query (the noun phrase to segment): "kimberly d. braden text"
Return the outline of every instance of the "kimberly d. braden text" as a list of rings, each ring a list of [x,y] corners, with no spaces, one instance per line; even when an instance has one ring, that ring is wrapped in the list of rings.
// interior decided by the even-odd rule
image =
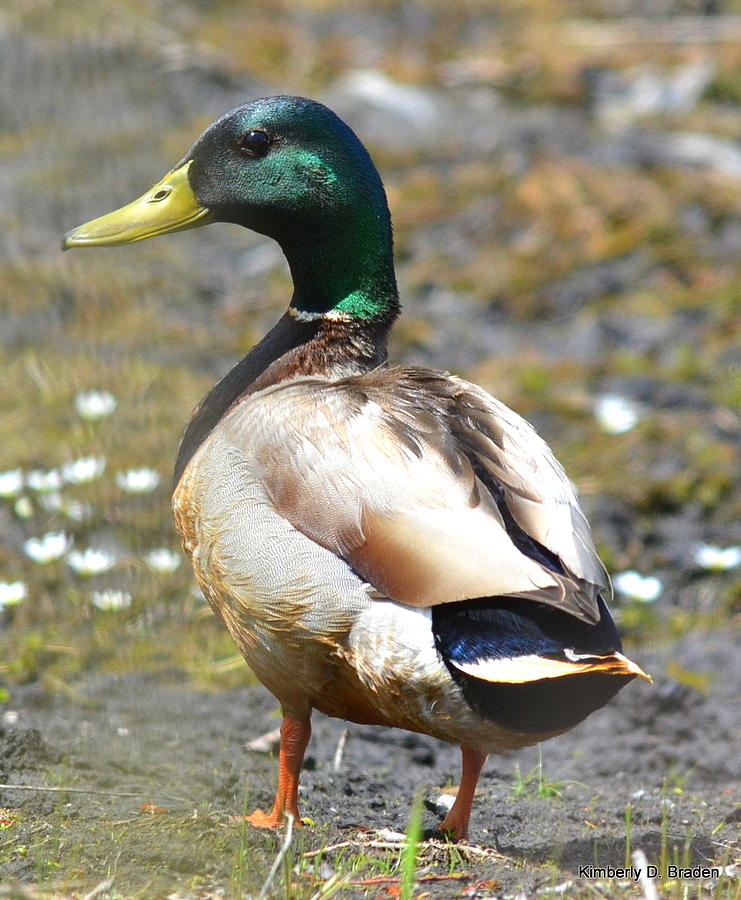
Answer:
[[[659,866],[648,864],[644,868],[634,865],[622,867],[584,865],[579,867],[578,874],[580,878],[589,879],[628,879],[638,882],[642,877],[657,878],[660,874]],[[716,879],[720,877],[720,867],[705,867],[701,866],[687,867],[676,865],[667,865],[663,877],[670,879],[676,878],[693,879]]]

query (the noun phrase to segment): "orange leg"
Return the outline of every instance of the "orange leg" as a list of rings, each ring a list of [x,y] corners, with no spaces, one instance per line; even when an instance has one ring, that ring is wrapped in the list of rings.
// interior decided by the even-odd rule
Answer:
[[[468,836],[468,828],[474,794],[482,767],[487,758],[487,754],[465,746],[461,746],[462,758],[462,771],[459,789],[453,805],[438,828],[442,831],[450,831],[455,840],[466,840]]]
[[[277,791],[272,811],[269,815],[259,808],[246,818],[253,826],[263,828],[275,828],[284,825],[284,816],[289,814],[293,816],[295,825],[300,827],[301,821],[298,806],[298,786],[300,769],[311,734],[310,719],[299,719],[284,714],[281,727],[281,737],[279,753],[279,774]]]

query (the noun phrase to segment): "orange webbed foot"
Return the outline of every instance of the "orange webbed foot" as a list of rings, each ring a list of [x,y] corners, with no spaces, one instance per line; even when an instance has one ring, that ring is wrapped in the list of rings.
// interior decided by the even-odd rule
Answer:
[[[258,809],[244,818],[254,827],[261,828],[278,828],[286,825],[286,815],[281,812],[274,811],[269,814],[265,813],[262,809]],[[294,815],[293,826],[300,827],[303,823],[298,815]]]
[[[451,816],[452,810],[437,827],[437,830],[445,834],[455,841],[466,841],[468,838],[468,821],[458,816]]]

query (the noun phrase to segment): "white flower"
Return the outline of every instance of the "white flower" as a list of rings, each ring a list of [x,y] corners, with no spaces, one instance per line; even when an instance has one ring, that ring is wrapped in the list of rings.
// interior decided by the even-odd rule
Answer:
[[[26,598],[28,593],[26,584],[20,581],[14,582],[0,582],[0,609],[9,606],[16,605]]]
[[[148,493],[156,489],[160,481],[160,474],[151,468],[143,467],[138,469],[130,469],[124,472],[118,472],[115,477],[116,483],[120,488],[128,493]]]
[[[114,412],[117,406],[117,401],[113,394],[104,390],[91,390],[78,393],[74,399],[75,408],[81,418],[91,422],[97,422],[107,417]]]
[[[176,552],[164,547],[160,547],[147,553],[144,558],[147,565],[152,571],[159,573],[172,573],[178,568],[182,561],[182,556]]]
[[[113,567],[116,561],[115,555],[109,552],[99,548],[90,547],[82,551],[73,551],[68,554],[67,561],[71,568],[80,575],[85,576],[90,576],[107,571]]]
[[[724,571],[732,569],[741,564],[741,546],[736,545],[724,548],[714,545],[701,543],[694,548],[693,555],[694,561],[702,568],[714,571]]]
[[[59,491],[40,495],[39,501],[42,508],[48,511],[62,513],[74,521],[83,521],[90,518],[92,514],[92,506],[88,503],[64,497]]]
[[[63,499],[61,493],[55,490],[54,491],[44,492],[39,498],[39,504],[45,511],[61,511],[63,504]]]
[[[23,485],[23,474],[21,468],[0,472],[0,497],[9,498],[16,496],[20,491]]]
[[[45,533],[41,538],[32,537],[24,542],[24,553],[39,564],[46,564],[63,556],[69,549],[73,540],[63,531]]]
[[[74,521],[82,522],[91,519],[93,512],[93,508],[91,504],[86,502],[64,498],[60,509],[66,516]]]
[[[15,514],[22,519],[28,519],[32,518],[34,511],[33,505],[30,499],[26,496],[22,496],[15,502],[14,507]]]
[[[62,466],[61,471],[63,477],[69,484],[82,484],[90,482],[100,477],[104,472],[106,465],[106,461],[104,457],[99,457],[89,456],[76,459]]]
[[[618,395],[607,394],[600,397],[595,401],[594,412],[599,425],[604,431],[610,434],[620,434],[631,430],[637,423],[640,417],[635,405],[625,398]]]
[[[644,576],[634,570],[630,570],[614,574],[613,584],[620,593],[633,599],[649,603],[654,601],[661,595],[663,588],[662,582],[656,576]]]
[[[28,473],[26,477],[26,483],[31,489],[40,493],[47,493],[58,490],[62,486],[63,482],[61,474],[58,469],[53,469],[48,471],[38,470],[34,470]]]
[[[106,589],[108,590],[93,591],[91,595],[92,603],[96,608],[107,611],[118,610],[130,607],[132,602],[132,595],[126,591]]]

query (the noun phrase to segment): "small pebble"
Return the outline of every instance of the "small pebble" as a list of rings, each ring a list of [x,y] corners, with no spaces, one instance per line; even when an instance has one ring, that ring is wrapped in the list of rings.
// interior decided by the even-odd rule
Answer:
[[[401,843],[406,841],[406,835],[400,832],[397,832],[390,829],[383,828],[377,831],[377,835],[378,839],[392,843]]]
[[[441,794],[435,799],[434,803],[436,810],[440,813],[448,812],[452,807],[455,801],[455,795],[449,794]]]

